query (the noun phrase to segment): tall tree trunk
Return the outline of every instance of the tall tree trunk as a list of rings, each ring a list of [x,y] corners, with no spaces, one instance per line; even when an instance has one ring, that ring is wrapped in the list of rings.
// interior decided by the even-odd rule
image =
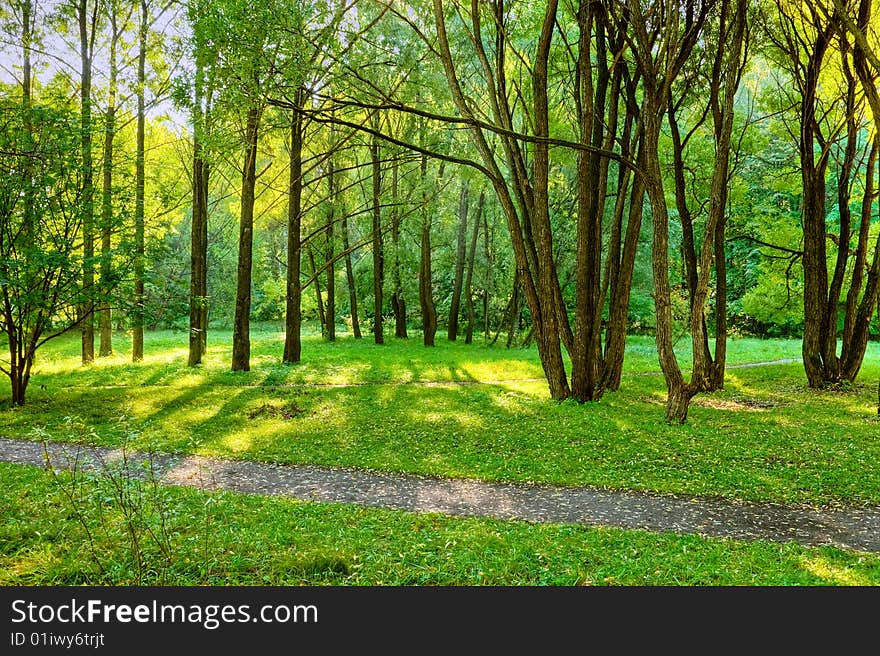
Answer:
[[[823,139],[816,119],[819,78],[823,60],[831,42],[833,30],[829,24],[818,28],[816,41],[812,46],[804,72],[800,118],[800,133],[799,146],[803,195],[802,212],[804,247],[802,262],[804,277],[804,332],[802,346],[803,361],[809,387],[820,388],[826,384],[826,367],[835,363],[823,361],[824,341],[823,328],[828,326],[827,300],[828,294],[828,277],[826,251],[826,177],[829,150],[825,149],[817,160],[815,151],[816,141]]]
[[[203,139],[207,124],[206,109],[202,107],[203,99],[204,71],[197,61],[193,123],[192,204],[190,302],[188,366],[201,364],[207,345],[207,220],[209,167],[203,152]]]
[[[343,249],[345,253],[345,261],[346,277],[349,296],[349,304],[352,326],[353,335],[355,339],[361,339],[362,335],[359,322],[357,296],[350,249],[349,229],[347,216],[343,216],[341,225],[342,229]]]
[[[609,273],[606,277],[609,288],[609,315],[606,332],[604,360],[603,383],[606,389],[618,390],[621,383],[629,316],[629,307],[635,263],[643,219],[643,211],[646,188],[644,177],[640,175],[631,176],[625,171],[619,171],[618,197],[615,207],[614,223],[619,226],[611,240],[613,252],[609,253],[607,262]],[[637,129],[637,165],[644,171],[645,163],[644,142],[641,129]],[[633,180],[629,192],[629,205],[625,233],[622,224],[627,186],[630,176]],[[623,231],[622,251],[618,246]]]
[[[468,319],[468,323],[465,341],[466,344],[471,344],[473,340],[475,316],[475,312],[473,298],[473,287],[472,285],[476,251],[479,232],[482,219],[483,208],[485,199],[485,192],[481,190],[476,210],[476,214],[473,226],[469,249],[467,259],[467,268],[464,288],[465,292],[466,308]]]
[[[525,295],[531,311],[536,341],[552,398],[562,401],[571,395],[562,354],[562,335],[568,327],[567,317],[561,317],[564,306],[561,299],[561,291],[553,257],[554,252],[549,210],[549,146],[545,139],[549,137],[548,69],[550,45],[555,28],[558,2],[551,0],[546,5],[544,20],[538,40],[532,74],[533,103],[535,134],[540,140],[535,144],[532,159],[532,211],[529,216],[530,236],[533,241],[537,276],[531,289],[525,276],[522,281],[526,284]],[[522,269],[522,263],[518,261],[518,269]]]
[[[326,326],[325,337],[328,341],[335,341],[335,322],[336,318],[335,299],[335,238],[334,234],[336,202],[337,198],[335,176],[332,159],[328,161],[329,189],[329,208],[326,232],[325,268],[327,277]]]
[[[562,400],[571,395],[562,355],[562,341],[570,337],[570,330],[565,321],[561,290],[556,272],[548,200],[549,164],[549,122],[547,89],[549,52],[556,21],[558,2],[547,2],[544,11],[544,18],[535,53],[531,82],[534,134],[536,138],[530,156],[524,152],[522,143],[510,134],[502,134],[499,139],[504,158],[504,172],[486,133],[475,124],[469,128],[470,137],[488,173],[506,220],[518,269],[521,273],[523,290],[534,326],[536,344],[552,399]],[[490,61],[481,30],[480,11],[472,14],[474,53],[485,74],[489,89],[492,118],[502,129],[511,133],[515,131],[506,76],[507,35],[503,29],[494,29],[492,51],[495,61]],[[438,49],[456,109],[466,118],[476,119],[471,105],[464,94],[453,59],[446,27],[446,20],[442,0],[433,0],[433,10]],[[503,26],[508,18],[503,3],[493,3],[493,25]]]
[[[668,252],[669,242],[668,215],[658,148],[663,116],[668,108],[668,96],[670,89],[701,35],[712,4],[703,2],[687,5],[687,12],[662,30],[656,26],[650,36],[644,26],[651,22],[645,18],[642,4],[634,0],[627,3],[635,30],[634,54],[642,74],[643,94],[640,116],[644,161],[644,179],[651,207],[652,229],[652,265],[658,359],[667,387],[666,422],[682,423],[686,420],[691,398],[699,391],[706,372],[697,370],[701,362],[701,349],[694,348],[694,384],[686,384],[674,351]],[[700,298],[707,286],[713,248],[707,245],[701,251],[703,267],[694,302],[695,309],[691,314],[691,328],[695,345],[703,339],[699,329],[703,324],[703,302]],[[676,4],[664,0],[654,9],[674,15],[681,10]],[[714,226],[707,222],[705,239],[710,245],[714,239]],[[746,0],[738,0],[743,8]],[[715,175],[720,173],[716,163]]]
[[[869,66],[867,49],[870,45],[856,35],[853,53],[853,62],[856,74],[864,91],[865,97],[874,119],[875,134],[865,170],[864,193],[861,206],[860,228],[852,277],[846,301],[846,312],[844,322],[844,346],[841,358],[843,378],[854,382],[862,365],[867,346],[871,316],[877,306],[880,293],[880,236],[875,243],[872,262],[868,267],[868,246],[874,202],[879,199],[877,180],[880,176],[880,169],[874,170],[880,163],[880,94],[875,83],[880,67],[875,58],[873,67]],[[872,18],[872,0],[859,0],[857,23],[861,35],[867,34]],[[878,399],[880,399],[880,385],[878,385]],[[880,401],[878,401],[878,414],[880,414]],[[862,300],[857,300],[860,293]]]
[[[288,199],[287,249],[286,305],[285,320],[285,343],[282,362],[289,364],[300,362],[301,356],[301,306],[302,296],[301,277],[302,155],[303,138],[302,129],[302,116],[295,108],[291,114],[291,130]],[[296,93],[295,100],[298,107],[304,102],[305,91],[301,86]]]
[[[489,339],[490,335],[491,325],[489,312],[490,304],[489,302],[492,285],[493,275],[493,265],[490,245],[491,241],[489,226],[488,211],[484,216],[484,255],[486,266],[484,288],[482,297],[483,311],[484,335],[485,339]]]
[[[80,42],[81,76],[80,98],[81,102],[81,143],[82,189],[81,197],[83,252],[83,289],[88,299],[79,308],[81,327],[81,358],[83,364],[91,363],[94,359],[94,269],[94,191],[92,153],[92,120],[91,111],[92,59],[96,25],[97,3],[93,6],[90,14],[88,0],[78,0],[77,13]]]
[[[644,133],[646,161],[648,168],[647,192],[651,203],[653,232],[652,245],[652,268],[654,283],[654,294],[656,329],[656,341],[659,361],[667,386],[666,422],[682,424],[686,421],[690,400],[695,392],[686,385],[673,349],[674,341],[668,263],[668,216],[659,162],[658,145],[661,122],[656,110],[648,104],[642,111],[648,114]],[[662,103],[662,99],[657,102],[657,108]],[[653,110],[654,116],[649,116]]]
[[[392,190],[391,225],[394,255],[392,275],[393,281],[393,291],[391,299],[391,303],[395,318],[395,338],[407,338],[406,315],[406,303],[403,293],[400,266],[401,245],[400,240],[400,215],[398,203],[399,169],[398,157],[395,157],[392,164]]]
[[[460,191],[459,206],[459,219],[453,289],[448,320],[447,333],[448,340],[453,341],[457,340],[460,309],[460,303],[466,259],[468,212],[469,208],[469,183],[465,180]]]
[[[242,189],[238,256],[236,301],[233,330],[232,363],[232,371],[250,371],[250,338],[249,333],[251,301],[253,228],[256,176],[257,143],[260,118],[260,107],[253,106],[248,109],[245,133],[245,151],[242,176]]]
[[[373,271],[374,303],[374,322],[373,329],[375,344],[384,344],[383,318],[384,258],[381,219],[380,197],[381,193],[381,170],[378,141],[374,138],[371,142],[370,149],[372,172],[372,227]]]
[[[111,268],[111,238],[113,218],[113,149],[115,133],[116,100],[118,71],[117,62],[117,48],[119,36],[119,29],[115,6],[111,5],[109,9],[109,16],[111,24],[111,36],[109,50],[108,104],[105,119],[103,159],[102,165],[103,169],[101,242],[100,291],[101,296],[98,306],[100,334],[99,347],[99,356],[104,357],[112,355],[112,320],[109,302]]]
[[[434,346],[437,327],[437,314],[433,298],[431,260],[431,213],[428,207],[427,176],[427,157],[423,155],[421,161],[422,203],[422,224],[420,246],[419,298],[423,324],[423,342],[425,346]]]
[[[845,327],[845,342],[848,346],[845,358],[842,358],[843,377],[853,383],[857,377],[864,359],[870,334],[870,323],[872,314],[877,307],[880,296],[880,235],[875,242],[872,261],[869,268],[867,261],[867,253],[871,219],[873,212],[874,201],[880,198],[877,188],[877,181],[880,176],[880,158],[877,153],[880,148],[880,136],[875,136],[866,168],[864,194],[862,202],[860,231],[851,287],[847,300],[847,323]],[[856,300],[862,288],[861,300]]]
[[[604,212],[604,188],[607,178],[607,166],[601,164],[598,153],[581,151],[577,155],[578,183],[576,293],[574,343],[572,362],[571,394],[579,402],[599,400],[604,392],[601,375],[603,364],[601,344],[601,276],[602,216]],[[583,144],[603,145],[606,116],[606,99],[610,76],[607,62],[605,25],[601,13],[593,14],[591,2],[581,1],[578,12],[579,34],[577,79],[578,92],[579,138]],[[591,42],[595,42],[596,80],[593,82]],[[595,40],[591,37],[595,24]]]
[[[132,362],[139,362],[144,359],[144,329],[145,307],[144,284],[145,256],[144,194],[145,176],[145,92],[146,76],[145,69],[148,23],[148,0],[140,0],[137,70],[136,180],[134,226],[135,253],[134,262],[134,306],[132,316]]]

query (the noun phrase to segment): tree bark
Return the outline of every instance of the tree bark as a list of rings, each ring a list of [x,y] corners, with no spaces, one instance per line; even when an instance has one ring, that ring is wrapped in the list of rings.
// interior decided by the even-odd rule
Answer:
[[[398,160],[395,156],[392,165],[392,183],[391,226],[394,256],[392,273],[393,291],[391,299],[391,303],[395,318],[395,338],[407,338],[406,313],[406,302],[403,294],[400,265],[401,254],[400,233],[400,214],[398,205],[399,191],[399,165]]]
[[[464,273],[466,256],[469,194],[469,183],[465,180],[460,191],[459,204],[459,220],[454,277],[453,291],[451,300],[447,330],[447,337],[449,341],[456,341],[458,334],[458,325],[460,310],[460,304]]]
[[[236,300],[233,330],[232,371],[250,371],[250,337],[249,333],[251,301],[253,228],[256,176],[256,163],[258,134],[260,119],[260,108],[256,106],[248,108],[245,131],[245,151],[243,165],[238,259]]]
[[[197,62],[193,120],[192,211],[190,270],[190,306],[188,366],[201,364],[207,345],[207,318],[208,314],[207,281],[207,221],[209,166],[204,157],[203,135],[207,122],[206,112],[202,106],[203,100],[203,79],[204,71]]]
[[[311,268],[313,281],[316,297],[316,307],[318,315],[319,324],[321,328],[322,337],[326,338],[327,334],[327,321],[318,271],[316,265],[313,249],[309,246],[308,251],[308,257]]]
[[[667,423],[682,423],[686,421],[690,400],[700,389],[699,384],[686,384],[674,352],[674,346],[668,254],[668,215],[658,148],[663,116],[668,106],[667,100],[672,84],[691,52],[702,31],[710,7],[708,3],[688,4],[686,16],[680,16],[663,31],[648,32],[649,21],[645,18],[641,4],[633,0],[626,4],[632,13],[632,23],[635,29],[635,56],[642,74],[643,84],[643,97],[640,117],[642,124],[643,153],[645,161],[645,184],[651,207],[652,229],[652,265],[658,359],[667,387],[667,402],[665,416]],[[658,8],[675,15],[680,9],[672,3],[662,2]],[[700,355],[699,349],[694,349],[694,378],[699,381],[704,376],[696,369]],[[707,226],[707,238],[714,238],[714,229]],[[706,247],[703,252],[704,257],[711,257],[713,250]],[[695,328],[694,312],[692,312],[691,330]],[[698,343],[702,335],[696,335],[694,343]]]
[[[491,329],[489,312],[490,306],[489,302],[492,285],[493,275],[493,265],[490,245],[491,241],[489,226],[488,211],[484,216],[484,254],[486,265],[484,288],[482,296],[484,332],[484,337],[488,340],[491,336],[490,331]]]
[[[302,116],[295,108],[291,114],[290,160],[289,169],[288,196],[286,305],[285,320],[285,343],[282,362],[289,365],[301,361],[301,302],[302,298],[301,275],[301,230],[302,170]],[[296,93],[296,104],[301,105],[304,100],[305,92],[301,86]]]
[[[506,346],[509,349],[513,343],[520,328],[521,308],[521,277],[517,268],[514,277],[510,301],[508,305],[508,313],[506,318],[508,323]]]
[[[427,176],[427,157],[423,155],[421,161],[422,203],[422,224],[420,244],[419,299],[423,325],[423,342],[425,346],[434,346],[437,327],[437,314],[433,298],[431,256],[431,213],[428,207]]]
[[[482,40],[480,11],[471,12],[474,53],[488,82],[491,113],[495,122],[510,133],[499,135],[506,173],[502,172],[495,150],[482,128],[472,125],[469,129],[471,140],[485,167],[506,218],[518,269],[521,273],[523,290],[534,325],[536,343],[552,399],[563,400],[570,394],[561,348],[565,331],[559,321],[564,308],[555,268],[553,242],[550,226],[547,187],[549,162],[547,96],[547,68],[550,45],[556,21],[557,2],[548,2],[544,12],[544,18],[534,57],[532,87],[535,142],[530,167],[521,142],[513,136],[513,120],[506,78],[507,35],[503,29],[495,30],[492,62]],[[451,53],[442,0],[433,0],[438,51],[457,110],[466,118],[475,119],[473,109],[462,89]],[[503,26],[507,17],[502,2],[490,6],[493,25]]]
[[[113,219],[113,151],[115,132],[117,81],[118,76],[117,53],[118,40],[120,35],[115,6],[111,4],[108,12],[111,24],[111,34],[109,50],[108,104],[105,119],[103,162],[101,233],[100,299],[98,304],[99,324],[99,357],[105,357],[112,354],[112,319],[109,301],[112,262],[111,257],[111,239]]]
[[[349,236],[348,217],[344,216],[341,223],[342,231],[343,249],[345,253],[345,263],[346,275],[349,297],[349,304],[352,326],[353,335],[355,339],[361,339],[362,335],[359,323],[358,312],[357,294],[354,276],[349,242],[350,242]]]
[[[372,230],[374,309],[374,320],[373,324],[374,342],[378,344],[384,344],[383,317],[384,255],[382,234],[380,201],[381,189],[381,166],[379,156],[379,144],[375,138],[371,141],[370,150],[372,173]]]
[[[577,185],[576,290],[574,344],[572,363],[571,391],[574,398],[581,402],[598,400],[603,394],[601,371],[604,366],[601,345],[601,274],[603,197],[602,199],[603,171],[598,153],[579,151],[577,155]],[[601,13],[593,14],[590,2],[582,1],[579,6],[578,15],[579,32],[577,78],[579,138],[583,144],[604,144],[607,93],[610,77],[607,61],[605,24]],[[591,44],[594,40],[596,47],[596,80],[593,82]],[[591,37],[595,24],[595,40]]]
[[[852,315],[845,342],[848,346],[845,358],[842,358],[842,369],[844,378],[852,383],[856,380],[864,359],[870,334],[870,321],[880,298],[880,236],[876,239],[870,268],[867,263],[867,244],[874,201],[880,198],[877,188],[877,181],[880,176],[880,158],[877,153],[880,148],[880,136],[875,136],[865,173],[865,185],[861,211],[860,232],[852,284],[847,300],[847,316]],[[856,310],[850,307],[856,305],[855,298],[863,288]]]
[[[93,46],[96,26],[97,5],[93,6],[91,16],[87,0],[78,0],[77,13],[80,43],[81,77],[80,97],[81,105],[81,152],[82,174],[81,209],[83,214],[82,227],[83,255],[83,291],[88,299],[94,299],[94,184],[93,180],[91,95]],[[85,300],[79,308],[81,332],[81,357],[83,365],[94,361],[94,300]]]
[[[145,93],[146,77],[145,70],[148,23],[148,0],[140,0],[137,72],[136,181],[134,227],[135,252],[134,263],[134,306],[132,316],[132,362],[139,362],[144,359],[144,325],[145,311],[144,281],[145,259],[144,195],[145,175]]]
[[[471,344],[473,340],[475,317],[475,312],[473,294],[473,276],[478,239],[482,218],[483,208],[485,200],[485,192],[481,190],[477,205],[470,243],[467,258],[467,267],[465,283],[464,285],[468,322],[465,340],[465,344]]]
[[[326,234],[325,268],[327,277],[326,322],[325,338],[329,341],[335,341],[336,337],[335,330],[336,311],[335,294],[335,239],[334,232],[337,197],[334,164],[331,156],[328,160],[328,191],[329,205]]]

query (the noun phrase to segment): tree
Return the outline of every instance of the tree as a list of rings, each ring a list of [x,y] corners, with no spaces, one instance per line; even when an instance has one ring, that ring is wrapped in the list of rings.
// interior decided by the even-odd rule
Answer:
[[[422,155],[420,169],[422,189],[420,245],[420,266],[418,278],[419,284],[419,299],[423,325],[423,342],[425,346],[434,346],[437,327],[437,313],[433,297],[431,257],[431,213],[428,207],[429,203],[428,182],[427,178],[428,162],[427,155]],[[442,169],[440,174],[442,178]]]
[[[210,164],[206,151],[206,145],[210,132],[210,118],[213,90],[213,59],[209,41],[204,31],[196,27],[203,7],[200,2],[193,2],[188,7],[190,23],[194,26],[193,33],[194,69],[191,111],[193,127],[193,144],[191,182],[192,195],[191,216],[189,331],[188,365],[193,366],[200,364],[207,350],[208,314],[208,215]]]
[[[466,309],[468,321],[465,343],[470,345],[473,340],[475,317],[475,311],[473,299],[473,277],[476,255],[478,238],[481,224],[484,204],[485,202],[485,192],[481,189],[478,201],[474,219],[470,244],[468,249],[467,264],[467,269],[464,287],[466,303]]]
[[[374,137],[369,146],[372,176],[372,247],[373,269],[374,311],[373,325],[374,341],[377,344],[384,344],[383,321],[384,257],[381,215],[381,171],[380,150],[378,140]]]
[[[82,272],[83,288],[88,289],[94,286],[94,191],[92,151],[92,65],[99,18],[99,2],[93,1],[90,5],[89,0],[76,0],[75,13],[79,36],[80,72],[80,109],[81,117],[80,132],[82,179],[81,210],[83,214],[82,233]],[[94,308],[87,305],[80,307],[81,319],[81,353],[83,365],[94,361]]]
[[[69,109],[36,102],[16,103],[4,98],[0,103],[0,172],[3,176],[0,197],[0,330],[8,340],[9,361],[0,368],[11,380],[13,405],[23,405],[36,353],[43,344],[77,326],[85,315],[81,309],[94,307],[96,286],[83,287],[81,278],[84,215],[81,210],[82,192],[81,131],[77,128],[78,116]]]
[[[467,248],[468,205],[469,189],[468,181],[466,179],[462,185],[459,200],[459,222],[458,226],[453,289],[447,327],[447,336],[450,341],[457,340],[459,314]]]
[[[690,400],[697,392],[706,390],[711,374],[711,363],[703,346],[703,332],[705,328],[704,309],[714,248],[715,229],[724,211],[724,205],[718,205],[719,196],[711,200],[715,208],[707,221],[701,253],[701,270],[690,311],[690,327],[694,343],[692,380],[686,384],[675,354],[668,255],[669,243],[669,219],[658,147],[663,115],[667,112],[673,84],[700,39],[714,3],[710,1],[687,2],[682,7],[675,3],[658,2],[646,7],[638,0],[630,0],[626,6],[631,13],[632,49],[643,80],[643,96],[640,116],[643,122],[645,176],[653,226],[652,264],[658,358],[667,386],[666,421],[682,423],[686,420]],[[745,2],[739,1],[736,11],[738,18],[733,43],[741,46],[745,17]],[[727,185],[727,168],[725,162],[717,162],[713,177],[713,192],[718,193],[717,185]],[[738,71],[741,52],[734,46],[727,57],[728,72]],[[729,152],[716,152],[717,159],[727,159]]]
[[[102,160],[102,187],[100,283],[102,292],[98,307],[100,335],[99,348],[99,356],[104,357],[112,354],[112,315],[108,298],[112,280],[112,261],[111,242],[114,220],[114,208],[113,204],[114,140],[116,136],[117,124],[116,120],[119,70],[119,54],[120,40],[126,29],[134,8],[133,4],[123,11],[115,0],[111,0],[107,6],[107,17],[110,27],[110,34],[108,62],[109,71],[107,108],[104,114],[104,136]]]
[[[683,421],[687,413],[687,396],[723,387],[726,354],[727,320],[726,239],[727,202],[731,171],[731,158],[735,100],[743,70],[748,4],[741,0],[734,1],[723,0],[717,7],[717,14],[713,14],[712,29],[707,29],[704,39],[706,44],[699,56],[702,60],[680,76],[681,83],[668,88],[666,115],[672,139],[675,198],[682,234],[682,251],[688,295],[689,323],[694,355],[691,382],[683,389],[681,402],[668,420]],[[686,174],[685,153],[691,139],[700,129],[707,117],[711,117],[713,151],[711,175],[690,174],[690,178],[703,184],[704,191],[689,189],[685,179]],[[715,352],[710,349],[707,322],[710,274],[715,269]],[[705,104],[697,100],[693,109],[696,117],[691,128],[682,136],[680,121],[682,107],[693,102],[695,93],[704,93]],[[700,216],[705,214],[702,240],[698,249],[695,225]],[[709,202],[692,209],[691,198],[707,197]],[[702,82],[709,88],[706,96]]]
[[[392,169],[391,226],[393,249],[392,280],[393,288],[391,299],[391,303],[395,318],[395,338],[407,338],[407,317],[406,302],[403,290],[401,274],[402,245],[400,237],[399,170],[399,157],[395,156],[392,162]]]
[[[854,235],[850,203],[854,181],[859,172],[855,164],[860,137],[863,102],[856,93],[859,79],[869,106],[880,108],[874,75],[866,67],[870,45],[864,37],[853,44],[850,34],[860,34],[859,24],[867,27],[871,3],[860,3],[855,17],[839,2],[834,9],[826,2],[800,6],[778,1],[768,35],[781,55],[792,83],[798,115],[798,149],[802,188],[801,213],[803,226],[804,328],[802,348],[804,367],[810,387],[819,388],[845,380],[855,380],[864,357],[870,319],[878,297],[876,274],[866,276],[868,240],[872,210],[876,154],[872,148],[864,174],[861,221],[853,259],[849,249]],[[832,177],[836,179],[836,209],[839,217],[836,235],[830,232],[828,193]],[[843,339],[838,352],[839,314],[851,258],[855,262],[844,304]],[[874,259],[880,258],[880,244],[874,248]],[[843,148],[836,146],[842,133]],[[833,256],[833,265],[829,267],[829,256]]]
[[[302,295],[301,278],[302,174],[303,121],[301,113],[293,109],[290,116],[290,150],[288,198],[287,247],[286,312],[285,317],[285,343],[282,362],[290,364],[299,362],[301,358],[301,299]],[[306,90],[301,86],[296,93],[295,106],[300,107],[304,101]]]

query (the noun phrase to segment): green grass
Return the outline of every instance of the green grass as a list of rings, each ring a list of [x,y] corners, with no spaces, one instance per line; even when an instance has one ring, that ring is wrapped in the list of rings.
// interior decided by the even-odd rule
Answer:
[[[835,548],[804,548],[796,545],[711,539],[693,536],[481,519],[464,519],[225,493],[207,493],[187,488],[142,486],[128,499],[135,512],[123,512],[114,498],[116,492],[106,479],[74,478],[70,473],[54,474],[38,468],[0,463],[3,491],[0,502],[0,585],[158,584],[259,585],[857,585],[880,585],[880,555],[849,553]],[[127,527],[134,526],[143,556],[134,557]],[[160,531],[162,516],[167,541],[152,542],[145,529]],[[166,559],[156,544],[164,544],[174,556]]]
[[[212,332],[209,355],[203,367],[186,368],[185,333],[148,333],[145,362],[130,364],[126,336],[116,335],[117,354],[82,368],[76,336],[52,342],[40,352],[25,408],[10,408],[8,381],[0,383],[0,436],[85,442],[287,463],[302,463],[493,480],[521,481],[813,504],[880,504],[880,427],[876,412],[876,381],[880,373],[878,345],[872,344],[858,385],[820,393],[806,389],[800,363],[730,370],[725,391],[697,398],[685,426],[668,426],[662,421],[665,390],[650,337],[630,338],[622,389],[590,405],[550,400],[535,351],[438,341],[437,348],[425,349],[418,338],[378,346],[346,336],[333,345],[308,336],[299,366],[280,365],[282,334],[267,329],[252,335],[252,371],[230,372],[230,333]],[[301,584],[410,585],[414,584],[833,585],[880,585],[880,556],[838,550],[587,527],[455,518],[166,487],[137,487],[122,505],[110,480],[51,474],[38,468],[0,464],[0,584]],[[740,339],[730,342],[730,365],[799,357],[797,341]],[[133,549],[132,534],[138,536],[141,553]]]
[[[809,504],[880,504],[880,427],[876,412],[876,381],[880,372],[878,344],[871,345],[858,385],[843,390],[818,393],[806,389],[802,367],[798,363],[730,370],[725,391],[696,399],[685,426],[667,426],[663,421],[664,386],[662,376],[641,374],[658,371],[651,337],[630,339],[622,389],[592,404],[550,401],[535,350],[455,344],[439,338],[437,348],[425,349],[417,337],[380,346],[346,336],[331,344],[306,337],[302,365],[280,365],[283,335],[269,330],[252,335],[252,370],[246,373],[229,372],[230,333],[212,332],[205,365],[187,369],[185,333],[148,333],[144,363],[129,364],[125,336],[116,336],[117,354],[84,368],[79,363],[79,341],[74,337],[51,343],[41,351],[25,408],[0,407],[0,436],[83,441],[116,446],[127,440],[137,447],[286,463],[308,463],[443,476],[574,485]],[[730,365],[797,357],[801,349],[798,341],[738,339],[729,343]],[[0,396],[8,396],[8,383],[3,382]]]

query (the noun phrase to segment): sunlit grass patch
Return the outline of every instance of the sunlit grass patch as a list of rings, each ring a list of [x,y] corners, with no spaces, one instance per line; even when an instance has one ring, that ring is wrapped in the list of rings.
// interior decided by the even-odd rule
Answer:
[[[799,362],[729,370],[724,390],[695,397],[686,426],[667,426],[663,421],[666,390],[658,371],[652,338],[636,336],[629,341],[626,369],[620,391],[608,391],[597,403],[552,402],[535,350],[438,341],[436,348],[424,348],[419,339],[389,340],[382,347],[344,335],[332,345],[313,335],[304,339],[303,362],[290,366],[279,362],[284,335],[270,328],[252,334],[254,363],[250,372],[229,371],[229,333],[213,332],[204,366],[185,367],[185,333],[148,333],[146,361],[132,365],[120,339],[115,356],[81,367],[77,339],[63,339],[42,349],[26,407],[15,409],[0,404],[0,435],[36,439],[35,430],[51,439],[118,445],[126,425],[135,446],[207,455],[496,480],[508,480],[812,503],[880,503],[880,422],[876,421],[876,386],[870,377],[880,375],[877,345],[872,343],[860,384],[821,392],[807,389]],[[730,341],[731,363],[798,356],[798,341],[737,339]]]
[[[807,548],[791,544],[710,539],[698,536],[473,518],[458,518],[218,492],[210,493],[179,487],[140,488],[128,510],[119,507],[106,480],[84,479],[76,489],[71,474],[54,475],[38,468],[0,463],[0,515],[0,585],[136,584],[213,585],[846,585],[880,585],[880,556],[825,547]],[[158,544],[146,539],[135,554],[127,531],[141,531],[161,520],[167,532]],[[77,504],[71,504],[68,494],[73,488]]]

